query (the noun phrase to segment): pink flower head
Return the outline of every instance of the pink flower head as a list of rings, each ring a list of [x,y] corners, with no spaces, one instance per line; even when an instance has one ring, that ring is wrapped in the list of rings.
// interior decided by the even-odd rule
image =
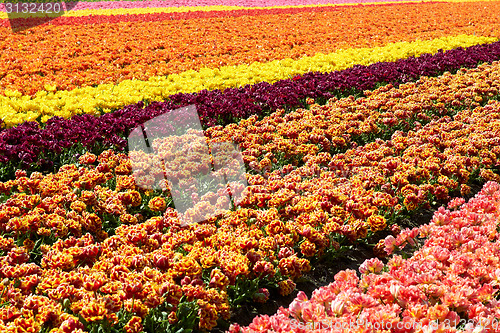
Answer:
[[[370,308],[378,305],[379,303],[372,296],[364,294],[359,293],[355,293],[349,300],[349,312],[354,313],[352,314],[357,314],[362,310],[366,308]]]
[[[270,318],[271,328],[273,331],[278,332],[288,332],[292,330],[291,320],[288,316],[278,313]]]
[[[283,306],[280,306],[277,311],[277,315],[281,316],[288,317],[290,316],[290,312],[288,308],[284,308]]]
[[[488,181],[483,187],[483,188],[480,193],[484,195],[488,195],[488,196],[492,195],[500,189],[500,185],[497,183],[493,181]]]
[[[230,325],[228,332],[231,333],[239,333],[241,332],[241,328],[239,324],[235,323],[234,323]]]
[[[291,315],[296,318],[300,318],[302,313],[302,309],[303,305],[308,299],[306,295],[303,291],[300,291],[295,299],[293,300],[289,306],[289,310]]]
[[[302,310],[302,303],[304,302],[301,302],[296,299],[295,300],[291,302],[289,306],[289,310],[291,315],[296,318],[300,318],[300,317]]]
[[[402,266],[404,263],[404,262],[403,258],[399,255],[395,255],[388,261],[387,265],[392,269],[395,269]]]
[[[334,276],[335,282],[337,282],[340,288],[345,289],[356,288],[358,283],[359,283],[359,279],[357,275],[355,270],[350,269],[346,269],[348,270],[341,271]]]
[[[450,211],[445,209],[444,207],[440,207],[434,214],[433,219],[433,223],[434,223],[439,226],[447,225],[450,221]]]
[[[385,243],[385,250],[388,254],[392,254],[396,248],[396,239],[394,236],[390,235],[386,237],[384,241]]]
[[[461,198],[456,198],[452,200],[448,203],[448,209],[457,209],[465,203],[465,199],[460,197]]]
[[[440,246],[436,246],[431,249],[431,253],[438,261],[443,262],[447,260],[450,256],[450,251],[447,249]]]
[[[345,302],[342,300],[337,299],[331,302],[331,311],[336,315],[342,315],[344,311],[345,307]]]
[[[320,303],[326,303],[331,302],[331,301],[335,295],[330,288],[326,287],[320,287],[320,288],[313,291],[311,300]]]
[[[496,286],[500,285],[500,270],[498,267],[496,270],[491,272],[490,275],[491,279],[493,280],[492,283],[495,287]]]
[[[271,325],[269,316],[267,315],[261,315],[263,316],[258,316],[253,319],[252,323],[250,323],[248,327],[256,332],[265,332],[270,329]]]
[[[401,289],[401,285],[395,284],[397,283],[392,283],[389,289],[392,296],[396,299],[398,298],[400,289]]]
[[[320,304],[312,302],[304,302],[302,308],[302,319],[306,322],[317,322],[321,320],[325,315],[325,311],[324,307]]]
[[[306,294],[302,291],[301,291],[297,294],[296,299],[297,300],[303,302],[308,301],[308,298]]]
[[[360,267],[359,270],[361,274],[376,273],[377,273],[381,272],[384,267],[384,265],[382,261],[377,258],[371,258],[373,259],[368,259],[363,262]]]

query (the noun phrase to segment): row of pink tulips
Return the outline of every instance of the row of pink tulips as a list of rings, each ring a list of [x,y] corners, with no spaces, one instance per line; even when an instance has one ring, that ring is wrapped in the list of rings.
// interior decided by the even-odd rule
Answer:
[[[202,1],[188,0],[164,1],[154,0],[152,1],[113,1],[79,2],[70,10],[85,10],[108,9],[123,9],[146,8],[179,7],[193,7],[216,6],[229,6],[252,7],[296,6],[315,5],[338,4],[383,2],[394,2],[403,0],[302,0],[244,0],[246,1],[236,0],[223,1],[217,0],[204,0]],[[0,3],[0,11],[5,11],[5,5]]]
[[[417,238],[426,238],[424,245],[408,260],[397,254],[393,255],[386,265],[376,258],[365,261],[359,268],[359,274],[353,270],[342,271],[335,275],[335,282],[314,291],[310,301],[302,291],[288,308],[280,308],[277,314],[270,317],[266,315],[256,317],[247,328],[234,324],[230,328],[231,332],[326,332],[448,332],[500,332],[500,307],[497,298],[500,282],[500,238],[497,230],[500,213],[500,184],[489,181],[478,194],[466,204],[464,199],[457,199],[450,202],[447,209],[440,207],[429,224],[412,230],[406,229],[396,239],[391,236],[386,238],[387,251],[393,252],[396,246],[415,245]]]

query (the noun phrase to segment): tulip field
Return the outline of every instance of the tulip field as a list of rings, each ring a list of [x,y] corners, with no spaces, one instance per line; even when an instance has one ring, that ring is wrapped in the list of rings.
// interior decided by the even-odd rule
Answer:
[[[406,333],[500,332],[500,1],[449,0],[437,1],[371,0],[163,0],[54,2],[63,13],[41,11],[46,2],[33,13],[22,12],[22,1],[0,4],[0,332],[83,333],[305,332]],[[353,267],[349,255],[361,249],[370,250],[355,268],[336,270],[311,292],[300,288],[331,267]],[[185,113],[174,113],[191,107],[198,113],[200,130],[188,129],[186,134],[173,134],[192,124]],[[133,134],[145,135],[153,128],[164,135],[131,144]],[[227,142],[237,150],[221,147],[232,158],[223,163],[215,147]],[[177,122],[155,127],[150,122],[168,115]],[[226,183],[214,183],[212,177],[222,177]],[[180,202],[191,208],[181,213]],[[236,171],[239,157],[243,173]],[[269,311],[268,303],[280,305]]]

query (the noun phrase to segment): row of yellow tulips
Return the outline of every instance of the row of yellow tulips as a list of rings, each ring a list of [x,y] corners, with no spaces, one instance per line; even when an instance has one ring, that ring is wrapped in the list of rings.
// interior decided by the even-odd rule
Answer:
[[[8,128],[26,121],[39,121],[44,122],[54,116],[68,118],[77,114],[101,114],[142,100],[159,101],[176,93],[187,93],[241,86],[262,82],[273,82],[309,72],[327,72],[349,68],[357,64],[365,65],[385,61],[391,61],[427,53],[436,53],[439,49],[447,50],[459,47],[464,47],[497,41],[495,37],[485,37],[461,35],[452,37],[445,37],[432,40],[409,42],[392,43],[383,47],[352,49],[343,50],[328,54],[319,53],[311,57],[306,56],[298,60],[287,59],[261,63],[255,62],[249,65],[227,66],[216,69],[205,68],[199,71],[192,70],[167,76],[151,77],[148,81],[128,80],[116,84],[105,84],[94,87],[77,88],[70,91],[56,91],[54,86],[46,85],[46,91],[40,91],[33,97],[14,91],[5,91],[5,96],[0,96],[0,117]]]

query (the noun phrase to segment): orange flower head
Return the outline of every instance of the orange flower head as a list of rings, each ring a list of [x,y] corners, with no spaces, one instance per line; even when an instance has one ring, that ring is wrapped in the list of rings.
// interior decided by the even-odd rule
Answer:
[[[305,241],[301,243],[300,248],[302,254],[307,257],[311,257],[315,255],[316,251],[316,245],[308,240],[306,239]]]
[[[289,295],[295,290],[296,286],[296,285],[291,279],[287,279],[287,280],[280,281],[278,284],[279,288],[279,291],[280,295],[285,296]]]
[[[87,206],[86,205],[83,201],[78,200],[71,202],[70,208],[79,213],[85,210],[86,210]]]
[[[96,155],[89,152],[86,152],[84,155],[80,156],[78,161],[79,161],[80,164],[85,164],[89,165],[95,163],[97,159],[97,157]]]
[[[84,305],[80,313],[83,319],[90,322],[95,321],[103,320],[107,312],[105,306],[102,302],[96,302],[95,300],[91,300],[90,302]]]
[[[137,316],[133,316],[124,327],[124,331],[127,333],[138,333],[143,331],[142,320],[141,318]]]
[[[380,231],[385,229],[387,225],[384,217],[379,215],[371,215],[367,220],[367,221],[370,226],[372,231],[375,232]]]
[[[209,303],[199,299],[197,302],[199,306],[198,315],[200,319],[199,326],[200,330],[210,330],[216,326],[217,326],[218,313],[216,307]]]
[[[218,288],[222,290],[226,288],[226,287],[229,283],[229,279],[225,274],[224,276],[223,272],[216,268],[212,270],[210,277],[210,281],[209,286],[212,288]]]
[[[149,201],[148,206],[152,211],[164,211],[166,208],[167,204],[164,198],[162,197],[155,197]]]

